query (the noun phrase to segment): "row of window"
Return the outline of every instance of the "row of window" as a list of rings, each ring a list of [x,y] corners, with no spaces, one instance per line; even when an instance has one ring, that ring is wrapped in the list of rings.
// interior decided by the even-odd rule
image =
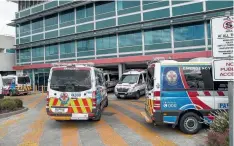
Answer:
[[[93,3],[85,5],[76,8],[63,11],[58,14],[54,14],[47,16],[44,18],[39,18],[35,20],[32,20],[31,25],[30,27],[30,22],[27,22],[20,24],[20,28],[18,25],[17,28],[16,35],[19,36],[24,36],[36,33],[43,32],[44,27],[45,27],[45,31],[55,29],[57,29],[59,23],[60,28],[68,26],[74,25],[76,20],[77,24],[95,20],[94,19],[94,10]],[[95,3],[95,14],[96,20],[104,18],[111,17],[115,16],[115,5],[116,3],[113,1],[100,1]],[[117,2],[117,10],[118,14],[123,14],[123,10],[133,9],[138,8],[132,12],[139,12],[140,10],[139,5],[140,7],[140,1],[130,1],[118,0]],[[147,12],[143,15],[146,20],[155,18],[169,17],[169,9],[164,9],[159,11]],[[120,25],[121,24],[125,24],[129,21],[128,20],[132,21],[133,22],[140,21],[140,13],[139,15],[135,15],[130,17],[124,17],[119,20]],[[161,5],[161,1],[143,1],[143,5],[148,5],[153,3]],[[169,5],[169,2],[167,2],[167,5]],[[165,13],[161,16],[163,14],[158,14],[161,13]]]
[[[142,47],[142,35],[144,38],[145,50],[149,50],[166,49],[171,48],[171,30],[168,26],[163,28],[156,28],[145,30],[143,36],[141,31],[127,32],[118,34],[118,46],[117,43],[117,35],[110,35],[98,37],[96,39],[96,45],[97,55],[101,54],[116,53],[117,45],[119,48],[119,52],[130,52],[139,46],[140,50]],[[52,45],[45,46],[45,53],[44,51],[44,47],[40,47],[32,48],[32,57],[34,61],[44,60],[44,52],[46,57],[50,57],[47,59],[58,59],[58,55],[60,50],[60,58],[64,58],[75,57],[76,48],[78,53],[81,52],[88,52],[82,56],[88,56],[89,54],[94,55],[94,48],[95,43],[93,37],[88,39],[79,40],[76,42],[69,42]],[[204,44],[195,41],[200,40],[203,42],[205,37],[204,30],[204,23],[194,23],[192,24],[182,26],[181,25],[174,27],[174,37],[175,45],[180,44],[181,47],[185,47],[189,45],[194,46],[206,45]],[[23,59],[30,60],[31,54],[30,49],[21,49],[18,58]],[[52,58],[49,56],[54,56]]]

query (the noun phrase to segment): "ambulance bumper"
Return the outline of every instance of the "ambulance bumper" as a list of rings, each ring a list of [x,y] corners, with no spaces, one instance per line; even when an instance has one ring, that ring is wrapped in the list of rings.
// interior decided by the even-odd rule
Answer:
[[[54,113],[49,110],[49,108],[46,108],[47,115],[50,116],[51,119],[56,120],[88,120],[95,119],[96,114],[96,112],[97,114],[96,109],[93,109],[92,113],[88,113],[82,114],[84,113],[78,113],[81,115],[87,115],[87,118],[74,118],[73,115],[77,113],[55,113]]]
[[[137,91],[133,92],[115,92],[115,95],[118,97],[125,98],[129,98],[136,97]]]

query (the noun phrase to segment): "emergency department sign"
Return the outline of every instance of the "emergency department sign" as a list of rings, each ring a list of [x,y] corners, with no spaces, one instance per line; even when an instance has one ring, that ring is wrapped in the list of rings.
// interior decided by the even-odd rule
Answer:
[[[234,17],[232,16],[227,16],[225,17],[220,17],[211,19],[211,23],[212,39],[212,47],[213,53],[212,53],[214,58],[220,58],[233,57],[234,52],[233,54],[234,31],[233,33],[234,25]]]

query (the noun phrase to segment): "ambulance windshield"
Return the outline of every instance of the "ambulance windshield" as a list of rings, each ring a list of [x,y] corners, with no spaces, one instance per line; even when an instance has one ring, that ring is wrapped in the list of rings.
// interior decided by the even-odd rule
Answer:
[[[128,74],[126,75],[122,75],[122,76],[119,83],[126,83],[133,84],[137,82],[139,77],[139,74]]]
[[[18,84],[29,84],[30,82],[30,78],[28,77],[18,77]]]
[[[54,70],[52,73],[50,85],[50,89],[62,92],[79,92],[87,90],[91,88],[91,80],[90,71],[88,70]]]

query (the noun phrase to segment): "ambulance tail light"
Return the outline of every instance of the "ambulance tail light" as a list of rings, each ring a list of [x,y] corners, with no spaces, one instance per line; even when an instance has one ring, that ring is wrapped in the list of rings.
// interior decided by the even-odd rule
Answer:
[[[160,91],[155,91],[154,94],[154,110],[161,110],[161,102],[160,95]]]
[[[92,103],[93,107],[96,107],[97,100],[96,95],[96,91],[93,91],[92,96]]]

